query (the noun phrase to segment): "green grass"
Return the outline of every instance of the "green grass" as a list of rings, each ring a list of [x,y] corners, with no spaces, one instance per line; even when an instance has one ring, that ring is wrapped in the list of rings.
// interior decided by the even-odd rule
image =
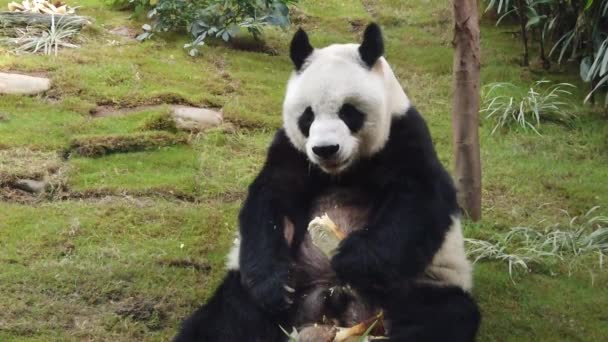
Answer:
[[[199,155],[189,147],[163,147],[158,150],[108,155],[98,158],[87,158],[79,157],[70,159],[70,188],[75,191],[86,192],[114,193],[119,194],[123,192],[136,194],[143,193],[165,192],[169,193],[195,195],[198,188],[195,178],[198,170],[199,162]]]
[[[104,340],[112,338],[123,340],[168,340],[179,322],[192,308],[192,303],[198,301],[215,286],[221,276],[224,253],[231,242],[238,205],[233,203],[194,205],[161,201],[114,199],[103,202],[91,203],[66,202],[46,204],[34,207],[0,203],[0,262],[3,266],[0,275],[0,290],[4,298],[0,304],[1,340],[80,340],[85,339]],[[210,266],[208,271],[187,267],[170,266],[181,260]]]
[[[233,237],[238,209],[250,182],[260,168],[275,128],[281,125],[281,107],[286,81],[292,69],[287,48],[293,30],[267,29],[264,43],[279,55],[237,50],[211,41],[199,58],[191,59],[181,47],[188,39],[168,34],[141,44],[112,35],[107,30],[119,26],[141,27],[124,12],[115,11],[99,0],[81,0],[70,4],[83,6],[79,13],[93,17],[96,23],[81,35],[81,49],[60,51],[59,57],[17,56],[0,51],[0,69],[47,74],[54,82],[48,94],[34,97],[0,96],[0,149],[14,151],[0,168],[4,180],[23,175],[45,175],[47,157],[66,149],[75,137],[150,134],[145,124],[167,112],[165,107],[149,107],[121,116],[93,118],[90,113],[98,106],[128,107],[177,103],[222,107],[227,125],[189,138],[189,144],[90,158],[73,156],[66,160],[51,158],[55,168],[61,169],[65,195],[25,204],[9,193],[0,208],[0,341],[97,340],[167,340],[174,334],[180,320],[206,299],[223,275],[222,261]],[[599,204],[598,214],[608,213],[608,122],[596,111],[580,105],[579,118],[568,127],[544,122],[541,137],[531,132],[508,131],[490,135],[492,123],[482,119],[480,132],[483,169],[483,220],[477,224],[466,223],[466,236],[485,239],[519,224],[539,228],[562,219],[561,208],[576,216]],[[451,169],[451,76],[452,60],[450,3],[441,0],[319,1],[301,0],[296,22],[308,30],[314,46],[358,40],[364,24],[373,19],[383,24],[387,57],[408,94],[427,120],[441,160]],[[480,341],[527,340],[600,340],[608,334],[604,307],[608,305],[606,270],[578,270],[568,277],[566,269],[533,266],[530,274],[517,273],[511,280],[504,264],[481,261],[475,271],[475,293],[484,314]],[[587,88],[579,82],[577,71],[568,66],[554,66],[549,72],[519,66],[520,42],[505,31],[515,31],[482,20],[482,83],[507,82],[524,87],[539,79],[577,84],[574,97],[582,102]],[[187,263],[211,266],[209,272],[172,265]]]

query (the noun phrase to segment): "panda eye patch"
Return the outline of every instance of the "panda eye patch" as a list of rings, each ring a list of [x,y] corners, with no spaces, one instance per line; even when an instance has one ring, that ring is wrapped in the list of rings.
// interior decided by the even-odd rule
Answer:
[[[298,122],[298,126],[300,130],[303,134],[304,136],[308,137],[309,135],[310,128],[314,120],[314,112],[313,112],[311,107],[307,107],[303,114],[299,117]]]
[[[362,127],[364,123],[365,118],[365,114],[360,111],[354,106],[350,104],[346,103],[340,108],[339,112],[339,116],[341,120],[343,120],[352,133],[358,132]]]

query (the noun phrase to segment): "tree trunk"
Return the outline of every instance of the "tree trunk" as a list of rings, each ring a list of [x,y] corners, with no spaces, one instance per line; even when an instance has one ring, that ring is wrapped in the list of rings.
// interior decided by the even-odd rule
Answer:
[[[551,65],[549,58],[547,58],[545,51],[544,42],[545,44],[545,38],[543,32],[541,28],[541,36],[539,41],[540,45],[540,56],[542,63],[543,69],[548,70],[550,69]]]
[[[520,24],[520,31],[522,42],[524,48],[524,52],[522,66],[529,66],[529,56],[527,40],[526,17],[524,11],[524,0],[518,0],[517,5],[517,12]]]
[[[476,0],[453,0],[454,28],[453,46],[455,50],[453,65],[453,108],[452,118],[455,167],[454,173],[456,186],[458,190],[458,202],[468,216],[475,221],[481,219],[481,167],[478,129],[480,68],[480,48],[478,14]]]

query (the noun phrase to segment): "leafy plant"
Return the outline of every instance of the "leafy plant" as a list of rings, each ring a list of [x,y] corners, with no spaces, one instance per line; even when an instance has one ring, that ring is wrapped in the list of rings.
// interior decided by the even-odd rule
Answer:
[[[19,54],[25,53],[34,54],[42,51],[46,55],[51,55],[53,52],[56,57],[60,48],[78,48],[79,46],[70,42],[73,37],[79,33],[80,19],[74,19],[69,16],[62,16],[57,20],[55,20],[55,15],[51,15],[51,23],[49,28],[31,27],[27,27],[24,29],[16,29],[18,37],[5,39],[9,44],[16,45],[15,52]]]
[[[156,4],[155,0],[134,0],[138,1],[151,1],[147,3],[152,7],[148,13],[148,18],[152,20],[152,25],[143,25],[144,32],[138,36],[138,40],[144,40],[153,36],[155,32],[174,31],[187,31],[194,40],[183,47],[189,49],[189,54],[195,57],[199,52],[199,47],[203,46],[206,39],[211,37],[228,41],[238,33],[241,29],[245,29],[257,39],[261,34],[264,26],[272,25],[273,26],[286,27],[290,24],[288,4],[296,2],[298,0],[200,0],[196,1],[174,0],[159,0]]]
[[[549,16],[543,13],[545,9],[559,0],[490,0],[486,9],[486,13],[489,9],[494,9],[500,16],[497,21],[496,25],[500,24],[504,19],[512,15],[516,15],[520,26],[520,35],[524,51],[522,65],[529,66],[528,36],[528,32],[532,29],[542,28],[543,33],[540,40],[541,54],[541,58],[548,63],[546,58],[544,49],[545,37],[545,31],[549,23]]]
[[[573,106],[567,98],[573,94],[567,89],[575,86],[568,83],[561,83],[550,85],[550,81],[543,80],[534,82],[532,86],[526,90],[507,82],[493,83],[486,86],[482,89],[482,108],[480,112],[485,114],[486,118],[496,121],[491,133],[494,134],[498,129],[517,124],[524,129],[530,129],[539,134],[538,129],[542,120],[564,122],[568,122],[576,116],[573,111]]]
[[[287,337],[289,341],[290,342],[297,342],[298,340],[298,335],[299,335],[297,330],[294,326],[292,329],[292,332],[290,333],[284,329],[280,324],[279,327],[282,331]]]
[[[581,72],[581,76],[585,82],[592,82],[592,89],[585,99],[585,102],[589,101],[595,93],[598,90],[602,87],[608,85],[608,34],[607,32],[606,37],[597,50],[592,57],[592,56],[587,56],[582,59],[580,68]],[[608,108],[608,91],[604,102]],[[608,0],[606,3],[608,10]]]
[[[473,258],[474,263],[483,260],[496,260],[506,262],[508,266],[508,272],[511,277],[517,268],[526,272],[530,272],[530,265],[551,262],[562,262],[567,264],[570,273],[581,266],[590,269],[586,263],[588,256],[597,256],[597,264],[600,268],[604,268],[604,260],[608,252],[608,217],[594,214],[599,207],[595,206],[581,217],[571,217],[564,211],[569,220],[567,225],[559,224],[552,224],[541,230],[528,227],[514,227],[506,233],[497,235],[492,240],[465,239],[467,246],[467,254]]]
[[[524,49],[523,65],[528,65],[528,35],[529,31],[540,33],[537,38],[540,48],[540,56],[543,62],[543,67],[550,68],[549,58],[555,58],[559,64],[566,61],[579,63],[581,79],[590,83],[590,91],[584,102],[595,100],[593,96],[603,89],[608,88],[608,0],[488,0],[488,9],[494,9],[500,16],[497,20],[497,25],[506,18],[516,16],[520,25],[520,35]],[[547,57],[545,53],[546,44],[553,44]],[[608,108],[608,92],[604,103]]]

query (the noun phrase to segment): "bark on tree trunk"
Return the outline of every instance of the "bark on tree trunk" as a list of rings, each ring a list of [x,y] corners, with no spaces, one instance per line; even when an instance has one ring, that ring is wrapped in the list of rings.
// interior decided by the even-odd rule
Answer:
[[[454,28],[453,45],[455,49],[453,65],[453,108],[452,118],[455,167],[454,173],[456,186],[458,190],[458,202],[468,216],[475,221],[481,219],[481,170],[478,127],[480,67],[480,48],[478,14],[477,4],[476,0],[453,0]]]
[[[550,60],[547,57],[545,53],[544,42],[544,40],[545,38],[541,27],[541,36],[539,41],[540,45],[540,55],[542,61],[542,65],[545,70],[549,70],[551,66]]]
[[[526,19],[524,11],[524,0],[518,0],[517,7],[517,12],[520,24],[521,37],[523,46],[524,48],[524,52],[522,64],[524,66],[529,66],[529,54],[528,49],[527,38]]]

